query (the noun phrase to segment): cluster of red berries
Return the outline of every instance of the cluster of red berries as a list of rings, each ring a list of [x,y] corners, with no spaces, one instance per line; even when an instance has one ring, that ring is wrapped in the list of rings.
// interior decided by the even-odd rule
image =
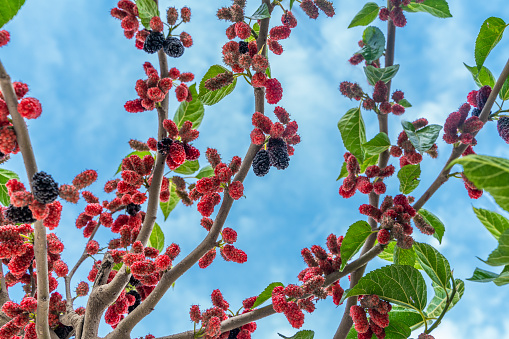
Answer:
[[[373,165],[366,168],[364,172],[364,176],[360,175],[360,166],[356,157],[347,151],[344,155],[344,157],[346,164],[346,168],[348,172],[348,176],[344,180],[339,189],[339,194],[344,198],[350,198],[355,194],[357,190],[364,194],[370,194],[372,191],[379,195],[386,193],[386,186],[382,179],[392,176],[395,171],[394,165],[390,165],[382,169],[380,169],[377,165]],[[369,181],[373,178],[373,182]]]
[[[0,47],[2,47],[6,45],[10,40],[10,35],[8,31],[4,30],[0,30]]]
[[[332,17],[336,14],[332,3],[326,0],[302,0],[300,6],[303,11],[312,19],[316,19],[319,14],[319,9],[323,11],[328,17]]]
[[[117,7],[112,9],[110,13],[113,17],[121,20],[121,26],[124,30],[124,34],[127,39],[132,39],[138,31],[139,25],[138,19],[139,15],[138,8],[136,4],[129,0],[121,0],[117,3]]]
[[[215,206],[219,204],[221,200],[219,193],[225,191],[235,200],[240,199],[243,195],[244,188],[242,182],[238,181],[231,181],[232,177],[238,172],[242,161],[240,157],[234,156],[229,164],[227,165],[221,161],[221,157],[216,149],[208,148],[206,152],[206,156],[208,161],[214,170],[214,175],[210,177],[206,177],[199,179],[189,193],[189,197],[194,201],[200,200],[196,206],[203,217],[208,217],[213,213]]]
[[[229,303],[224,298],[220,290],[217,289],[212,292],[211,297],[213,307],[201,312],[198,305],[192,305],[189,312],[191,320],[197,324],[201,322],[201,326],[200,333],[202,333],[203,337],[209,339],[251,339],[251,334],[256,330],[257,326],[255,322],[248,323],[238,328],[225,332],[221,333],[221,322],[229,318],[226,312],[229,308]],[[257,297],[252,297],[243,301],[243,310],[241,314],[250,312],[253,305]]]
[[[472,199],[476,199],[480,198],[483,194],[483,190],[478,189],[465,175],[463,171],[461,174],[462,180],[463,178],[464,185],[467,191],[470,198]]]
[[[275,26],[270,29],[268,38],[267,39],[267,45],[272,52],[277,55],[281,55],[283,52],[283,48],[279,41],[286,39],[290,36],[291,29],[297,27],[297,21],[292,12],[290,11],[285,11],[281,18],[282,26]]]
[[[421,154],[417,152],[414,146],[409,139],[407,134],[404,130],[398,135],[397,144],[390,147],[390,154],[394,157],[399,158],[400,166],[402,168],[407,165],[415,165],[420,163],[423,159]],[[424,118],[420,118],[412,122],[412,124],[416,131],[421,129],[428,125],[428,120]],[[430,149],[425,152],[433,159],[438,158],[437,145],[435,142]]]
[[[388,88],[384,81],[379,81],[375,83],[374,90],[372,97],[366,94],[362,89],[359,84],[346,81],[340,83],[339,89],[342,94],[350,99],[354,99],[358,101],[362,100],[362,107],[367,110],[373,110],[380,114],[388,114],[392,112],[395,115],[401,115],[405,113],[405,107],[399,103],[404,99],[404,93],[399,90],[395,91],[392,95],[393,102],[387,101],[388,95]],[[363,56],[359,54],[354,56],[350,61],[352,64],[356,64],[364,60],[356,56]]]
[[[71,185],[64,184],[59,187],[59,196],[68,202],[76,204],[79,200],[79,190],[89,186],[96,181],[98,176],[96,170],[85,170],[74,178]],[[98,200],[92,193],[83,191],[83,195],[86,199],[90,199],[94,202],[98,202]]]
[[[474,134],[482,128],[484,124],[479,118],[478,116],[472,116],[467,118],[470,111],[470,105],[467,103],[461,105],[458,111],[453,112],[448,116],[444,125],[444,131],[443,140],[450,145],[459,142],[464,144],[474,146],[478,143],[474,136]],[[459,131],[460,135],[457,135]]]
[[[222,242],[219,246],[221,255],[225,261],[231,261],[242,264],[247,261],[247,256],[245,252],[237,248],[232,245],[237,239],[237,235],[236,231],[230,228],[224,228],[222,231]],[[212,263],[216,256],[216,247],[207,252],[199,261],[199,268],[206,268]],[[201,221],[201,225],[209,231],[214,223],[211,218],[203,217]]]
[[[301,139],[297,133],[298,129],[298,123],[294,120],[290,120],[290,115],[283,107],[275,106],[274,113],[279,121],[274,123],[273,123],[269,117],[259,112],[255,112],[252,117],[252,123],[255,128],[250,132],[251,143],[258,145],[263,145],[268,141],[267,136],[274,139],[281,138],[286,144],[288,153],[290,156],[294,154],[294,149],[293,145],[300,143]]]
[[[176,67],[169,70],[169,77],[161,78],[151,63],[145,62],[143,66],[148,79],[144,80],[140,79],[136,81],[135,89],[139,97],[138,99],[127,101],[124,106],[127,112],[136,113],[152,110],[156,107],[157,104],[163,101],[169,91],[173,86],[173,81],[178,80],[181,82],[175,89],[176,97],[179,102],[185,101],[192,102],[192,95],[188,87],[185,83],[194,80],[194,76],[193,73],[185,72],[181,73]]]
[[[371,339],[374,333],[378,339],[384,339],[386,336],[385,329],[389,324],[389,313],[393,307],[389,302],[379,299],[378,295],[364,295],[360,300],[360,305],[355,305],[350,308],[350,315],[354,323],[354,327],[357,332],[359,339]],[[368,321],[367,314],[369,314],[369,319]]]
[[[9,118],[10,114],[2,92],[0,90],[0,152],[3,158],[11,153],[15,154],[19,152],[19,145],[18,145],[14,128]],[[17,110],[21,116],[27,119],[33,119],[37,118],[41,115],[42,109],[40,102],[36,98],[30,97],[25,97],[28,91],[28,87],[25,83],[19,82],[13,82],[13,86],[18,100],[18,105]],[[0,44],[2,35],[0,34]],[[0,32],[7,32],[5,31],[0,31]]]
[[[0,338],[4,339],[8,339],[16,337],[21,338],[16,336],[24,330],[25,334],[24,338],[29,338],[33,339],[38,337],[35,332],[35,323],[32,321],[33,315],[37,308],[37,302],[36,298],[25,296],[19,304],[11,301],[8,301],[2,305],[2,310],[5,315],[11,319],[0,328]]]
[[[124,314],[127,314],[129,307],[135,304],[136,300],[135,296],[126,293],[124,289],[122,291],[114,303],[108,307],[105,313],[104,318],[106,323],[114,328],[115,328],[122,319],[124,319]]]
[[[6,184],[7,189],[11,200],[11,204],[6,211],[5,215],[7,219],[14,223],[23,222],[33,222],[36,220],[43,220],[43,225],[51,230],[57,227],[60,221],[61,216],[62,206],[59,201],[53,201],[49,203],[42,203],[36,198],[39,196],[46,196],[47,191],[41,190],[46,187],[34,185],[34,190],[37,186],[40,194],[35,196],[31,193],[26,191],[24,184],[15,179],[10,179]],[[56,199],[58,192],[56,188],[56,183],[53,182],[50,193],[51,197],[50,201]]]
[[[410,222],[413,217],[416,227],[424,234],[430,235],[435,232],[434,228],[425,221],[415,210],[410,204],[415,199],[401,194],[394,197],[390,196],[386,196],[379,208],[366,204],[361,205],[359,209],[360,213],[368,216],[380,223],[380,229],[377,235],[377,240],[381,245],[385,245],[389,243],[392,238],[396,239],[398,246],[403,249],[411,248],[414,240],[411,236],[413,229]]]
[[[379,19],[386,22],[390,18],[393,22],[396,27],[404,27],[407,22],[405,15],[403,13],[403,7],[408,6],[411,2],[411,0],[390,0],[390,2],[393,6],[391,10],[385,7],[381,8],[379,12]],[[424,2],[424,0],[415,0],[416,3],[420,3]]]

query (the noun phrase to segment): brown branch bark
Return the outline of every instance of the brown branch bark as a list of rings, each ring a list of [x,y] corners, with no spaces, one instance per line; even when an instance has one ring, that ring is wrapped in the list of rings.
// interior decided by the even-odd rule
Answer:
[[[38,298],[36,326],[36,330],[37,334],[40,339],[51,339],[48,321],[49,303],[49,287],[47,266],[47,247],[46,230],[41,221],[36,221],[34,227],[34,243],[35,259],[37,263],[37,290]],[[10,113],[17,140],[21,151],[30,187],[32,188],[32,177],[38,170],[27,127],[23,118],[17,110],[18,101],[11,80],[2,63],[0,61],[0,86]]]

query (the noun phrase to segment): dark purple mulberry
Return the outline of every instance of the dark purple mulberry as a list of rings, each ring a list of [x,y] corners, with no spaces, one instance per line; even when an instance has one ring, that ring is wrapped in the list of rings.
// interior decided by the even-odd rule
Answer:
[[[134,216],[141,210],[141,206],[139,204],[129,203],[126,207],[126,213],[130,215],[130,216]]]
[[[168,37],[165,41],[164,39],[163,48],[164,52],[169,56],[175,58],[181,57],[183,55],[184,51],[184,47],[180,39],[179,39],[175,37]]]
[[[155,53],[160,49],[162,48],[165,41],[163,33],[155,31],[151,31],[151,33],[146,37],[143,48],[144,51],[151,54]]]
[[[500,117],[497,122],[497,129],[500,136],[505,142],[509,144],[509,117]]]
[[[56,200],[59,194],[58,185],[53,179],[50,175],[42,171],[37,173],[33,177],[33,192],[34,198],[38,201],[43,204],[48,204]]]
[[[171,144],[172,146],[173,140],[170,138],[164,138],[157,142],[157,148],[158,152],[165,156],[168,154]]]
[[[270,162],[269,153],[267,150],[261,149],[263,150],[258,151],[253,160],[252,167],[254,172],[256,176],[260,176],[260,177],[265,175],[269,172],[270,166]]]
[[[5,218],[14,223],[32,223],[36,221],[36,220],[33,216],[32,212],[29,208],[28,206],[20,207],[16,207],[12,205],[9,205],[5,211]]]

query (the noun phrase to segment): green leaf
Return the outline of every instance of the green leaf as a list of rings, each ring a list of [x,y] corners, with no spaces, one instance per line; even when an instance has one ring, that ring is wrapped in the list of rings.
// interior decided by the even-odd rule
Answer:
[[[364,30],[363,35],[363,39],[364,45],[360,52],[368,64],[378,59],[382,56],[385,49],[385,36],[379,28],[373,26],[369,26]]]
[[[277,286],[283,286],[285,285],[280,282],[273,282],[266,287],[263,292],[258,295],[251,309],[253,309],[261,305],[266,301],[271,298],[273,289]]]
[[[432,213],[422,208],[417,212],[427,221],[428,225],[429,224],[435,229],[435,233],[432,235],[441,243],[443,236],[445,232],[445,227],[444,225],[439,218]]]
[[[292,10],[293,5],[295,1],[296,0],[290,0],[290,8],[288,9]]]
[[[399,170],[397,176],[400,182],[400,192],[404,194],[408,194],[412,192],[416,188],[417,188],[420,182],[419,178],[421,173],[420,167],[419,163],[415,165],[407,165]]]
[[[435,296],[432,299],[426,311],[428,318],[437,318],[441,314],[445,307],[447,302],[447,294],[450,296],[452,292],[450,289],[444,290],[441,286],[434,285]],[[455,304],[460,300],[463,295],[464,291],[464,282],[459,279],[455,279],[455,283],[457,291],[448,309],[449,312]]]
[[[496,17],[490,17],[484,21],[476,40],[475,45],[475,49],[474,53],[477,69],[480,70],[484,63],[487,57],[491,51],[498,43],[501,39],[504,31],[506,27],[504,20]]]
[[[179,106],[175,113],[173,120],[180,129],[184,122],[190,120],[193,124],[192,128],[198,128],[202,121],[204,114],[204,106],[198,96],[196,89],[196,84],[194,84],[189,87],[193,98],[191,102],[183,101]]]
[[[160,227],[157,223],[155,223],[148,242],[148,247],[152,247],[158,249],[160,253],[163,251],[164,247],[165,239],[164,234]]]
[[[504,82],[501,89],[499,93],[499,96],[501,100],[508,100],[509,98],[509,76]]]
[[[170,180],[169,185],[170,193],[170,197],[168,201],[166,202],[160,202],[160,207],[163,213],[164,217],[164,221],[166,221],[168,217],[171,212],[176,206],[178,202],[180,199],[176,193],[175,183],[174,185]]]
[[[6,186],[5,186],[7,182],[11,179],[15,179],[20,180],[19,176],[16,173],[9,170],[3,169],[0,168],[0,203],[4,206],[9,206],[10,202],[10,198],[8,194],[8,190]]]
[[[494,281],[494,283],[498,286],[509,284],[509,265],[505,266],[502,272]]]
[[[492,88],[493,88],[495,83],[495,79],[493,75],[490,70],[483,66],[482,67],[480,71],[476,67],[472,66],[468,66],[468,65],[464,63],[465,67],[470,71],[475,82],[479,87],[484,87],[482,86],[488,85]]]
[[[427,299],[427,289],[424,279],[418,270],[408,265],[389,265],[370,272],[360,279],[357,285],[350,289],[344,294],[343,299],[353,296],[372,294],[376,294],[382,299],[410,308],[417,310],[423,310],[426,305]]]
[[[484,283],[493,281],[497,278],[498,278],[500,274],[494,273],[483,269],[477,268],[476,268],[471,278],[467,278],[466,280]]]
[[[254,20],[259,20],[272,17],[270,15],[270,13],[267,4],[263,3],[262,4],[251,16],[245,16],[248,18]]]
[[[449,263],[447,259],[433,247],[427,244],[423,243],[414,242],[413,246],[417,255],[417,259],[423,269],[431,279],[435,283],[445,289],[449,287],[449,280],[451,279],[452,275]]]
[[[208,165],[204,167],[200,169],[200,170],[196,176],[196,179],[200,179],[206,177],[210,177],[214,175],[214,169],[209,165]]]
[[[403,6],[403,9],[412,12],[425,12],[439,18],[445,18],[452,17],[451,13],[450,13],[448,4],[446,0],[427,0],[422,3],[418,3],[412,2],[407,7]]]
[[[26,0],[0,0],[0,28],[2,27],[13,18],[24,4]]]
[[[341,265],[340,270],[342,270],[350,259],[359,251],[367,238],[372,232],[370,225],[365,221],[357,221],[349,227],[345,235],[340,249],[340,253],[342,261]]]
[[[123,158],[124,159],[131,156],[132,155],[136,155],[141,158],[142,158],[147,155],[153,155],[148,151],[134,151],[130,153]],[[121,172],[122,168],[122,160],[118,167],[116,172],[115,175]]]
[[[403,99],[401,100],[397,103],[406,108],[412,107],[411,103],[406,99]]]
[[[413,310],[403,307],[396,305],[394,305],[389,313],[390,322],[400,322],[406,325],[412,330],[414,330],[424,325],[425,320],[421,314]]]
[[[509,159],[473,154],[459,158],[452,162],[451,166],[455,164],[461,164],[465,174],[470,181],[472,181],[477,188],[486,190],[494,199],[500,207],[509,212]]]
[[[392,262],[394,261],[394,250],[396,246],[396,242],[392,241],[390,243],[385,246],[384,251],[383,251],[377,256],[383,260],[389,261]]]
[[[366,153],[371,154],[379,154],[390,148],[391,146],[390,140],[388,136],[383,132],[377,134],[374,138],[363,144],[362,145]]]
[[[408,265],[414,267],[414,266],[416,262],[416,254],[413,248],[407,249],[402,249],[398,246],[395,246],[393,255],[394,259],[394,263],[400,265]]]
[[[360,163],[362,163],[364,156],[364,152],[362,144],[366,142],[365,126],[360,109],[358,108],[352,108],[346,112],[344,116],[339,120],[338,124],[338,128],[341,134],[342,140],[344,145],[347,150],[355,156]]]
[[[377,154],[365,154],[366,157],[360,166],[360,172],[363,173],[364,173],[367,167],[377,164],[378,162],[379,155]]]
[[[233,91],[237,82],[236,77],[232,83],[215,91],[211,91],[205,88],[205,82],[210,79],[215,77],[220,74],[230,71],[224,67],[219,65],[214,65],[209,68],[200,82],[199,87],[199,93],[198,97],[204,105],[213,105],[217,103]]]
[[[412,331],[411,331],[410,327],[403,322],[394,320],[395,321],[390,321],[389,326],[385,328],[385,330],[386,338],[395,339],[406,339],[410,336]]]
[[[174,170],[174,172],[180,174],[189,175],[195,173],[199,168],[199,164],[198,160],[190,161],[186,160],[184,163]]]
[[[347,161],[343,162],[340,172],[340,173],[337,179],[336,180],[336,181],[340,180],[340,179],[348,176],[348,172],[346,166],[346,162]]]
[[[499,242],[498,246],[489,256],[486,263],[492,266],[509,265],[509,229],[506,229],[500,236],[498,240]]]
[[[368,80],[371,85],[375,85],[376,82],[380,81],[388,82],[395,76],[399,69],[399,65],[395,65],[384,68],[377,68],[369,65],[364,67],[364,71]]]
[[[377,18],[379,11],[379,7],[376,3],[372,2],[367,2],[364,6],[355,16],[352,20],[348,27],[349,28],[351,28],[357,26],[366,26],[368,25]]]
[[[313,339],[314,337],[314,332],[310,330],[303,330],[296,333],[296,334],[291,337],[287,337],[278,333],[279,336],[283,338],[292,339]]]
[[[425,152],[429,150],[433,145],[437,139],[442,128],[442,126],[433,124],[425,127],[416,131],[414,125],[410,122],[406,121],[402,121],[403,128],[407,135],[409,140],[416,149],[420,152]]]
[[[112,269],[112,270],[119,271],[123,264],[123,262],[121,262],[116,264],[115,264]]]
[[[503,216],[495,212],[490,211],[485,209],[479,209],[472,207],[477,217],[490,233],[498,240],[501,234],[507,229],[509,229],[509,221]]]
[[[141,20],[143,26],[149,30],[151,29],[150,26],[150,20],[155,16],[160,16],[160,14],[158,8],[157,3],[152,0],[136,0],[136,4],[138,8],[139,16]]]

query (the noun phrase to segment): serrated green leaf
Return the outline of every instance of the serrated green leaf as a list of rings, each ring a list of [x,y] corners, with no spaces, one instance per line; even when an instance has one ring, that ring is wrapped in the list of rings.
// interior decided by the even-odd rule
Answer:
[[[357,221],[349,227],[345,235],[340,249],[342,262],[340,269],[341,272],[345,266],[350,259],[359,251],[367,238],[372,232],[370,225],[365,221]]]
[[[406,108],[412,107],[411,103],[406,99],[403,99],[401,100],[397,103]]]
[[[484,63],[487,57],[491,51],[498,43],[501,39],[506,26],[505,22],[500,18],[494,17],[490,17],[484,21],[476,40],[475,45],[475,49],[474,53],[477,69],[480,70]]]
[[[481,87],[487,85],[489,85],[492,89],[495,83],[495,79],[493,75],[490,70],[483,66],[482,67],[480,71],[476,67],[472,66],[468,66],[468,65],[464,63],[465,67],[469,70],[477,86]]]
[[[213,105],[217,103],[232,92],[236,86],[237,80],[235,77],[234,81],[230,84],[215,91],[211,91],[205,88],[205,82],[210,79],[215,77],[220,74],[230,71],[224,67],[219,65],[212,65],[203,77],[199,85],[199,94],[198,96],[201,102],[205,105]]]
[[[347,161],[343,162],[340,172],[340,173],[337,179],[335,180],[337,181],[341,180],[340,179],[348,176],[348,172],[346,166],[346,162]]]
[[[422,3],[417,3],[413,2],[406,6],[402,6],[403,9],[409,12],[423,12],[428,13],[436,17],[441,18],[445,18],[452,17],[449,8],[447,1],[443,0],[427,0]]]
[[[509,284],[509,265],[506,265],[500,275],[493,281],[497,286],[501,286],[504,285]]]
[[[495,212],[484,209],[472,207],[477,217],[489,232],[498,240],[501,234],[507,229],[509,229],[509,221],[503,216]]]
[[[382,133],[379,133],[374,137],[370,140],[362,145],[366,153],[371,154],[379,154],[383,152],[391,147],[391,143],[389,137],[384,132],[380,132]]]
[[[303,330],[296,333],[296,334],[291,337],[287,337],[279,333],[278,334],[280,337],[288,339],[313,339],[314,337],[314,332],[310,330]]]
[[[402,121],[403,128],[407,135],[409,140],[418,152],[425,152],[429,150],[433,145],[437,139],[442,128],[442,126],[433,124],[434,125],[429,125],[416,131],[414,125],[410,122],[406,121]]]
[[[400,265],[408,265],[414,267],[414,266],[416,262],[416,254],[413,248],[407,249],[403,249],[398,246],[395,246],[394,249],[393,255],[394,263]]]
[[[18,12],[25,2],[25,0],[0,0],[0,28],[2,27],[14,17]]]
[[[165,241],[164,234],[160,227],[157,223],[155,223],[148,242],[147,246],[150,247],[156,248],[161,253],[163,250]]]
[[[245,16],[248,18],[254,20],[259,20],[272,17],[270,15],[270,13],[267,4],[263,3],[262,4],[251,16]]]
[[[450,296],[452,292],[449,288],[446,292],[441,286],[433,285],[435,294],[430,303],[426,311],[428,318],[437,318],[441,314],[445,307],[447,302],[447,294]],[[455,282],[457,291],[447,311],[450,311],[457,303],[463,295],[464,291],[464,282],[459,279],[455,279]]]
[[[397,73],[399,69],[399,65],[395,65],[384,68],[377,68],[369,65],[364,67],[364,71],[369,83],[372,85],[379,81],[383,81],[386,83],[390,81]]]
[[[476,268],[471,278],[467,278],[466,280],[477,282],[485,283],[494,281],[495,279],[499,277],[500,274],[494,273],[483,269],[477,268]]]
[[[142,158],[147,155],[151,155],[152,154],[148,151],[134,151],[130,153],[123,158],[124,159],[131,156],[132,155],[136,155],[141,158]],[[121,172],[122,168],[122,160],[118,167],[116,172],[115,175]]]
[[[414,242],[413,247],[417,256],[417,259],[423,269],[431,279],[435,283],[445,289],[450,287],[449,280],[451,279],[452,275],[449,263],[447,259],[440,253],[434,248],[430,245],[423,243]]]
[[[360,166],[360,172],[363,173],[364,173],[367,167],[374,165],[378,163],[379,155],[380,154],[366,154],[364,160]]]
[[[366,26],[368,25],[377,18],[380,9],[377,3],[371,2],[367,2],[364,6],[355,16],[352,20],[348,27],[349,28],[360,26]]]
[[[271,298],[273,289],[277,286],[283,286],[285,285],[280,282],[273,282],[266,287],[263,292],[260,293],[257,297],[251,309],[253,309],[261,305],[266,301]]]
[[[196,89],[196,85],[195,83],[189,87],[189,91],[191,91],[192,97],[192,101],[190,102],[185,101],[180,104],[175,113],[173,120],[179,128],[182,126],[185,121],[191,121],[193,124],[192,128],[197,129],[201,123],[203,119],[204,113],[204,106],[198,96]]]
[[[181,165],[173,171],[176,173],[185,175],[189,175],[195,173],[199,168],[199,164],[198,160],[189,161],[187,160]]]
[[[0,203],[4,206],[8,206],[10,203],[10,198],[8,194],[8,190],[6,186],[5,186],[7,182],[11,179],[15,179],[20,180],[19,176],[14,172],[9,170],[3,169],[0,168]]]
[[[481,155],[476,154],[472,154],[467,156],[456,159],[450,165],[461,164],[465,174],[470,181],[472,181],[477,188],[486,190],[494,199],[500,207],[509,212],[509,160],[507,159]]]
[[[414,330],[424,325],[425,320],[422,315],[414,310],[403,307],[396,305],[394,305],[389,313],[389,318],[390,322],[400,322],[406,325],[412,330]]]
[[[506,229],[500,236],[498,240],[498,246],[489,256],[486,262],[488,265],[495,266],[509,265],[509,229]]]
[[[390,243],[385,246],[384,251],[381,252],[378,256],[380,259],[392,262],[394,261],[394,251],[396,244],[396,242],[392,241]]]
[[[400,182],[400,192],[404,194],[408,194],[412,192],[416,188],[417,188],[420,182],[419,178],[421,173],[420,167],[419,163],[415,165],[407,165],[399,170],[397,176]]]
[[[152,0],[136,0],[136,4],[138,8],[139,17],[140,17],[142,24],[146,29],[150,30],[150,20],[155,16],[160,16],[158,8],[157,3]]]
[[[379,28],[373,26],[369,26],[364,30],[363,35],[363,39],[364,45],[360,52],[368,64],[378,59],[382,56],[385,49],[385,36]]]
[[[163,213],[164,217],[164,221],[166,221],[168,217],[171,212],[176,206],[178,202],[180,199],[176,193],[176,189],[174,184],[170,181],[169,184],[170,193],[170,197],[168,201],[166,202],[160,202],[160,207]]]
[[[341,134],[342,140],[344,145],[347,150],[355,156],[360,163],[362,163],[364,159],[364,152],[362,144],[366,142],[365,124],[364,123],[361,112],[359,108],[352,108],[346,112],[344,116],[339,120],[338,124],[338,128]]]
[[[422,208],[417,212],[427,221],[428,225],[429,224],[435,229],[435,233],[432,235],[441,243],[443,236],[445,232],[445,227],[444,225],[439,218],[432,213]]]
[[[196,176],[196,179],[200,179],[206,177],[210,177],[214,175],[214,169],[209,165],[208,165],[204,167],[200,169],[200,170]]]
[[[342,299],[345,299],[352,296],[376,294],[382,299],[416,310],[424,310],[427,300],[427,289],[424,279],[418,270],[410,266],[404,265],[390,265],[370,272],[360,279],[357,285],[346,291]]]

